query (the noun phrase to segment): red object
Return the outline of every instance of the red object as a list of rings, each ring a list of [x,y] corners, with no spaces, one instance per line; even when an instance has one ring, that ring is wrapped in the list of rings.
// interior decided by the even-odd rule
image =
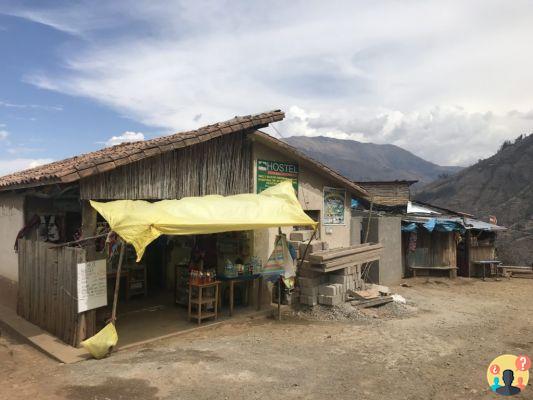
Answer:
[[[499,365],[495,364],[494,364],[490,366],[490,372],[494,375],[498,375],[500,371],[500,369]]]
[[[525,355],[519,355],[517,358],[515,363],[517,370],[521,371],[525,371],[529,369],[531,366],[531,361],[529,357]]]

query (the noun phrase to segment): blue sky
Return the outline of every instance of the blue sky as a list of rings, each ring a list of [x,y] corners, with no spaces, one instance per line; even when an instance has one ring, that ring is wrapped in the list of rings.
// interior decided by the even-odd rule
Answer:
[[[533,3],[526,1],[475,1],[298,1],[288,2],[210,1],[118,1],[40,2],[0,0],[0,174],[96,149],[119,141],[154,137],[242,115],[281,107],[287,113],[287,119],[276,126],[283,135],[320,135],[379,143],[393,143],[436,163],[465,165],[492,154],[503,141],[532,131],[533,117],[530,39],[533,35]]]

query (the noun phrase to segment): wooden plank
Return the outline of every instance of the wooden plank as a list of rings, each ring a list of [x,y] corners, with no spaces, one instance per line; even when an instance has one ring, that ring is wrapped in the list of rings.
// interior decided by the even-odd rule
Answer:
[[[340,265],[348,265],[359,264],[368,262],[379,259],[382,252],[382,248],[378,250],[375,250],[357,254],[351,256],[343,257],[319,264],[322,268],[329,269],[333,267],[336,267]]]
[[[354,255],[374,250],[378,250],[384,247],[379,243],[375,244],[367,244],[349,247],[350,248],[343,248],[335,250],[329,250],[326,252],[316,252],[310,255],[309,256],[309,261],[316,263],[321,263],[329,261],[337,258]]]
[[[380,297],[373,299],[368,300],[358,301],[351,302],[352,305],[354,305],[359,308],[366,308],[379,306],[393,301],[392,296],[380,296]]]

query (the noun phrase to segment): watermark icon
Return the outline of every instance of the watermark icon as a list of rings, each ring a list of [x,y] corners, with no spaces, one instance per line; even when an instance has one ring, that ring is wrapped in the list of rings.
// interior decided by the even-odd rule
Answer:
[[[526,355],[512,355],[506,354],[499,356],[492,361],[487,368],[487,381],[493,392],[505,396],[510,396],[518,394],[525,390],[529,379],[529,369],[531,366],[531,359]]]

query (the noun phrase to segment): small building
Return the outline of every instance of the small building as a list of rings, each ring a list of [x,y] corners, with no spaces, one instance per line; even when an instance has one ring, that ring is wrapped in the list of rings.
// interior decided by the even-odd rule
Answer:
[[[407,210],[407,206],[410,200],[410,186],[418,181],[397,180],[390,181],[355,182],[369,193],[371,202],[363,201],[363,207],[355,207],[352,211],[352,243],[373,242],[382,244],[383,250],[379,260],[369,267],[367,276],[365,277],[368,282],[390,285],[397,284],[404,276],[403,263],[401,262],[402,256],[401,224],[402,218]]]
[[[214,194],[229,195],[244,193],[257,193],[284,180],[291,179],[301,205],[309,216],[319,223],[318,235],[331,249],[349,246],[351,241],[351,198],[356,197],[365,201],[371,201],[367,191],[326,166],[308,157],[289,145],[258,130],[284,118],[283,111],[276,110],[256,115],[239,117],[191,131],[139,142],[122,144],[9,175],[0,178],[0,301],[18,312],[23,317],[74,346],[97,331],[107,316],[105,307],[78,312],[76,266],[80,263],[106,259],[108,273],[112,278],[116,260],[112,242],[98,236],[108,228],[105,221],[90,205],[89,200],[142,200],[153,201]],[[227,260],[244,265],[252,258],[264,263],[272,252],[278,229],[272,228],[225,234],[161,237],[150,245],[141,263],[135,263],[135,253],[130,245],[126,250],[123,297],[127,300],[121,303],[122,318],[118,320],[122,342],[126,337],[132,342],[147,339],[135,335],[153,321],[157,321],[160,336],[177,328],[176,315],[184,315],[175,305],[183,305],[189,263],[198,249],[208,267],[220,272]],[[236,301],[246,305],[248,289],[242,288],[236,294]],[[263,282],[258,290],[266,293],[262,300],[270,303],[266,286]],[[80,246],[77,239],[99,237]],[[300,228],[283,228],[284,234]],[[221,298],[226,299],[228,293],[223,289]]]
[[[497,261],[497,254],[495,243],[497,232],[507,228],[475,219],[473,215],[450,210],[419,202],[409,202],[406,213],[402,220],[402,243],[404,270],[407,277],[419,269],[439,271],[468,277],[481,276],[477,265],[481,262]]]

